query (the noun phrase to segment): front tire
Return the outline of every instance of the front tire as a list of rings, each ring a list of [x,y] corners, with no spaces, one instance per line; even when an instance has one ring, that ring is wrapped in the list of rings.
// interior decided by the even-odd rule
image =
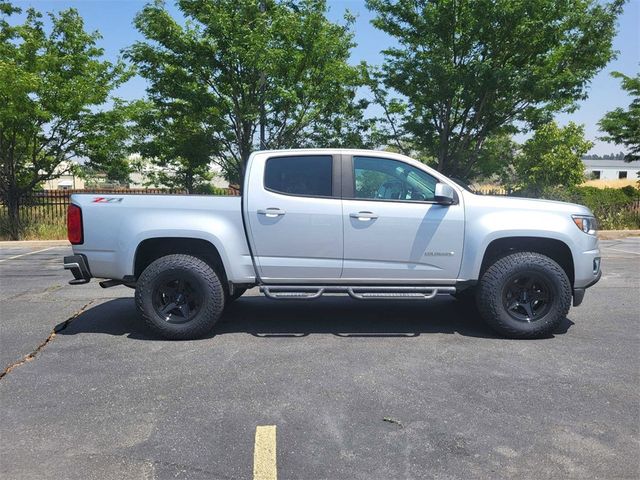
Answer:
[[[175,254],[162,257],[154,261],[146,268],[138,279],[135,296],[136,306],[147,326],[152,330],[164,338],[174,340],[197,339],[210,332],[222,313],[225,301],[224,289],[217,274],[212,267],[201,259],[189,255]]]
[[[477,294],[477,303],[481,316],[495,331],[509,338],[536,338],[550,335],[566,316],[570,308],[572,295],[570,282],[564,270],[553,260],[541,254],[533,252],[517,252],[501,258],[489,267],[481,278]]]

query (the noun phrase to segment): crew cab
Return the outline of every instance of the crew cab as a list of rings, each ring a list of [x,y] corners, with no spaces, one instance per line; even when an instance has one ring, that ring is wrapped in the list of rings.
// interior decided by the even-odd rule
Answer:
[[[599,281],[601,270],[595,217],[582,205],[531,199],[476,195],[422,163],[400,154],[382,151],[339,149],[303,149],[255,152],[249,157],[241,196],[88,194],[72,194],[68,215],[68,231],[74,254],[64,258],[64,267],[74,274],[73,284],[82,284],[99,277],[104,288],[122,283],[135,289],[136,307],[150,328],[168,339],[200,338],[211,330],[228,304],[256,285],[266,297],[276,300],[314,300],[325,294],[344,294],[361,301],[428,300],[444,294],[475,303],[479,315],[496,331],[508,337],[527,338],[549,335],[567,314],[570,306],[581,304],[586,288]]]

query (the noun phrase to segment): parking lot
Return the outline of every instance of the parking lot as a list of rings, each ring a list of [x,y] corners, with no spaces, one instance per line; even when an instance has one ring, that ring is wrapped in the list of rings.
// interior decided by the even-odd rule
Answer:
[[[95,281],[83,286],[66,285],[71,276],[60,267],[69,247],[3,247],[0,253],[0,370],[9,369],[0,381],[0,478],[104,479],[139,478],[254,479],[255,462],[276,448],[277,475],[282,479],[503,478],[571,478],[634,479],[639,477],[640,378],[640,238],[603,241],[603,277],[551,338],[527,341],[498,339],[475,315],[453,299],[439,298],[428,303],[359,301],[334,297],[313,301],[272,302],[251,291],[231,306],[208,339],[175,343],[154,338],[137,319],[132,290],[121,286],[102,290]],[[273,426],[266,441],[274,445],[257,444],[256,427]]]

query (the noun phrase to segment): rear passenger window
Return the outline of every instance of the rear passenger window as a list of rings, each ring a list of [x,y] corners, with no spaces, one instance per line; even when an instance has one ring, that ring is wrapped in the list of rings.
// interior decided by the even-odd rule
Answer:
[[[276,192],[295,195],[316,196],[332,196],[332,157],[328,155],[316,156],[298,156],[276,157],[268,159],[266,163],[264,180],[265,188]]]

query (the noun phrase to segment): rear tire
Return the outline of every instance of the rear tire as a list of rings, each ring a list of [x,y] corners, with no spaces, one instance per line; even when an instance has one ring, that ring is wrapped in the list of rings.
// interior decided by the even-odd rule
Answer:
[[[225,301],[224,290],[218,276],[212,267],[201,259],[189,255],[175,254],[161,257],[150,264],[143,272],[138,280],[135,294],[136,306],[147,326],[152,330],[164,338],[174,340],[197,339],[210,332],[222,313]]]
[[[566,316],[570,308],[572,295],[570,282],[564,270],[553,260],[541,254],[533,252],[517,252],[501,258],[489,267],[481,278],[477,294],[477,305],[482,317],[495,331],[509,338],[537,338],[549,335]]]

